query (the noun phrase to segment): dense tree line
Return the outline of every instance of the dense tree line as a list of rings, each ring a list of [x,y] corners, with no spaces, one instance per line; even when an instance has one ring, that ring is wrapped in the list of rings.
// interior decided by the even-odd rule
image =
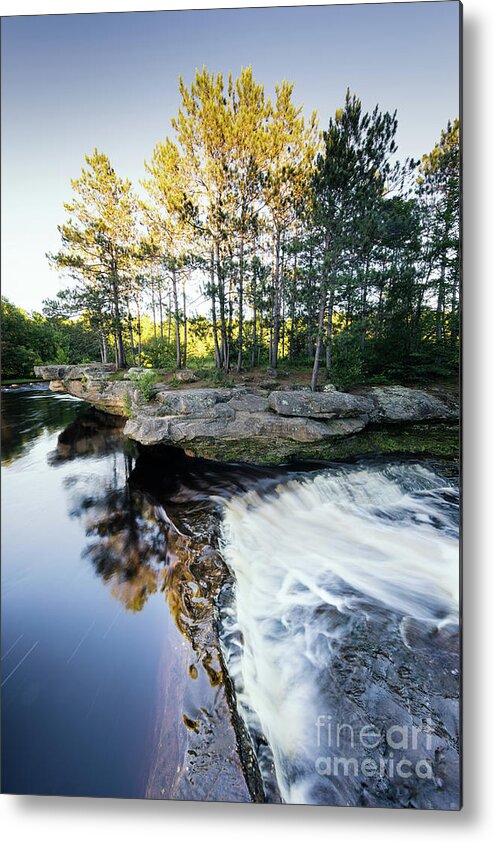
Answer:
[[[1,369],[3,378],[32,378],[34,365],[46,363],[75,364],[84,361],[89,362],[98,357],[98,342],[93,330],[86,320],[70,321],[56,317],[49,319],[39,313],[29,314],[14,305],[7,298],[1,297]]]
[[[87,363],[98,360],[101,351],[94,323],[86,315],[66,317],[60,314],[60,309],[68,309],[66,305],[46,306],[44,315],[36,313],[29,314],[2,296],[1,305],[2,332],[1,337],[1,371],[3,379],[20,379],[32,378],[34,365],[55,363],[61,365]],[[147,313],[142,315],[141,330],[141,361],[143,365],[166,369],[175,368],[175,362],[173,344],[160,339],[156,323]],[[213,354],[213,343],[210,325],[205,317],[195,316],[190,319],[188,330],[191,361],[196,367]]]
[[[88,157],[80,177],[72,182],[73,200],[65,205],[68,219],[60,228],[62,248],[49,258],[55,267],[70,275],[75,283],[46,305],[45,314],[58,320],[83,318],[95,335],[101,360],[115,359],[118,365],[164,360],[179,368],[190,363],[192,326],[207,338],[216,367],[225,371],[260,365],[311,365],[314,389],[323,368],[328,379],[345,384],[370,378],[391,379],[445,375],[457,369],[459,326],[459,123],[448,123],[434,149],[418,161],[397,162],[397,115],[376,109],[366,114],[359,99],[349,92],[326,129],[320,133],[315,113],[308,121],[294,101],[293,85],[283,81],[270,99],[248,67],[235,79],[198,70],[190,87],[180,80],[180,108],[172,123],[173,135],[158,142],[147,163],[139,192],[116,173],[106,155],[96,150]],[[151,317],[154,335],[143,340],[143,322]],[[206,316],[199,325],[196,317],[198,299]]]

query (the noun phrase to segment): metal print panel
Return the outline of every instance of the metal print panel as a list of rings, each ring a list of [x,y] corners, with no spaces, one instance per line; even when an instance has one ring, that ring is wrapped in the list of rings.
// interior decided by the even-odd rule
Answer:
[[[2,18],[3,246],[2,377],[2,791],[12,793],[454,810],[461,808],[459,596],[460,89],[461,4],[454,1],[384,4]]]

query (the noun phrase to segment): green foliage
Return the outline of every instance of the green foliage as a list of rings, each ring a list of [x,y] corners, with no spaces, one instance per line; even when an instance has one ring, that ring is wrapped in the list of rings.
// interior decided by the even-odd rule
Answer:
[[[175,365],[175,360],[174,349],[163,340],[153,337],[143,343],[141,359],[143,365],[164,370],[172,370]]]
[[[141,396],[144,400],[149,401],[154,397],[155,391],[155,385],[159,379],[158,373],[152,370],[141,372],[132,372],[130,379],[136,386]]]
[[[89,362],[99,357],[98,343],[89,327],[81,321],[66,321],[56,318],[46,318],[37,313],[30,315],[2,297],[1,306],[1,348],[2,378],[16,377],[20,376],[29,377],[33,375],[33,367],[42,363],[77,364],[85,359]]]
[[[345,388],[363,381],[363,359],[359,344],[359,337],[351,331],[343,331],[335,336],[332,346],[332,364],[330,374],[331,380],[337,385]]]
[[[289,81],[278,84],[271,100],[249,67],[227,78],[202,68],[188,85],[180,78],[178,112],[172,123],[175,136],[159,139],[146,165],[145,202],[137,199],[128,180],[116,175],[107,156],[95,150],[73,184],[73,198],[65,207],[68,217],[60,227],[61,249],[50,261],[77,282],[45,305],[44,317],[8,312],[5,369],[14,374],[28,373],[36,362],[79,362],[84,359],[115,359],[120,369],[126,361],[169,372],[186,367],[202,368],[212,384],[229,384],[230,370],[288,364],[292,368],[313,366],[312,388],[317,387],[319,369],[326,367],[326,379],[345,387],[360,383],[450,376],[457,373],[460,323],[459,280],[460,129],[458,120],[448,123],[435,147],[418,162],[396,160],[397,114],[377,107],[366,113],[360,100],[350,89],[321,135],[314,115],[306,120]],[[142,387],[152,395],[152,381]]]
[[[123,406],[126,417],[130,418],[132,414],[132,408],[130,396],[128,392],[124,394],[123,401]]]
[[[213,369],[210,374],[210,378],[213,384],[215,385],[229,388],[233,386],[235,382],[233,377],[227,374],[224,370],[220,369]]]

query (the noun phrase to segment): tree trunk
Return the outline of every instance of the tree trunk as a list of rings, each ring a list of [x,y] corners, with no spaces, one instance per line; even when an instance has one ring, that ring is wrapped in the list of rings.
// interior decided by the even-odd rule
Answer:
[[[251,366],[255,367],[256,363],[257,349],[257,323],[258,319],[257,296],[257,277],[256,268],[257,264],[253,264],[252,269],[252,274],[251,297],[253,314],[252,329],[251,358]],[[257,240],[254,236],[254,255],[256,255],[257,247]]]
[[[108,361],[108,342],[106,334],[103,329],[100,334],[101,349],[102,363],[107,365]]]
[[[446,249],[443,243],[441,251],[441,263],[436,311],[436,321],[435,325],[436,343],[441,344],[443,339],[444,331],[445,299],[445,295],[446,263],[447,259]],[[444,244],[448,242],[448,225],[446,221],[445,226],[444,235]]]
[[[240,246],[240,257],[239,280],[239,295],[238,310],[239,316],[238,339],[238,344],[237,373],[240,373],[242,367],[243,345],[243,297],[244,275],[244,238],[242,234]]]
[[[440,273],[436,311],[435,329],[436,343],[441,344],[443,337],[444,300],[445,294],[445,260],[443,255]]]
[[[172,312],[171,295],[171,291],[169,288],[168,295],[168,303],[167,326],[167,341],[168,349],[171,349],[171,334]]]
[[[116,353],[116,364],[119,369],[124,368],[126,365],[125,352],[122,333],[122,325],[119,298],[117,277],[115,271],[112,277],[112,287],[114,311],[115,331]]]
[[[129,302],[127,302],[127,312],[129,329],[130,347],[131,351],[132,363],[135,367],[136,361],[135,349],[134,340],[134,336],[132,322],[132,317]]]
[[[330,376],[332,361],[332,337],[333,333],[332,328],[332,323],[334,304],[334,290],[332,286],[329,298],[327,311],[327,329],[326,352],[326,364],[327,376]]]
[[[318,320],[318,328],[311,382],[311,390],[315,393],[317,390],[317,382],[322,349],[324,328],[324,321],[326,305],[326,289],[323,283],[321,290]]]
[[[362,292],[361,299],[361,315],[360,338],[360,349],[363,355],[365,349],[366,328],[367,310],[368,279],[369,265],[369,258],[367,258],[366,262]]]
[[[257,347],[257,303],[256,296],[255,277],[254,273],[253,284],[253,311],[252,334],[251,363],[251,367],[255,367],[256,363]]]
[[[172,287],[174,307],[175,327],[175,341],[176,363],[176,368],[180,370],[181,364],[181,351],[180,328],[180,319],[178,297],[177,280],[175,267],[172,268]]]
[[[186,368],[187,362],[187,319],[186,296],[185,274],[182,271],[182,286],[183,308],[184,330],[183,338],[182,359],[182,364],[184,368]]]
[[[227,351],[225,363],[225,370],[229,372],[231,364],[231,358],[233,339],[233,311],[234,289],[234,281],[233,258],[232,254],[230,252],[230,266],[231,266],[229,279],[228,292],[228,314],[227,337]]]
[[[136,298],[137,318],[137,352],[138,366],[141,366],[142,350],[142,332],[141,315],[139,297],[137,294]]]
[[[214,249],[211,247],[210,262],[210,272],[211,294],[212,318],[214,344],[215,360],[215,365],[216,369],[220,369],[222,367],[222,363],[218,338],[217,312],[216,311],[216,290],[215,279],[214,256]]]
[[[151,278],[151,297],[152,313],[153,323],[154,339],[158,338],[157,337],[156,313],[155,304],[155,283],[153,275]]]
[[[279,228],[276,228],[274,239],[273,291],[274,292],[273,305],[273,324],[270,353],[270,366],[276,370],[278,361],[278,352],[280,333],[280,317],[281,307],[280,284],[280,250],[281,238]]]
[[[163,309],[162,286],[162,279],[163,278],[159,277],[158,282],[158,298],[159,308],[160,330],[160,336],[162,342],[164,337],[163,332]]]
[[[291,363],[295,354],[295,304],[296,294],[297,272],[297,254],[294,254],[294,261],[292,285],[290,303],[290,323],[289,346],[288,356]]]
[[[228,364],[227,359],[227,348],[228,344],[225,299],[225,283],[223,267],[221,262],[221,258],[219,241],[215,240],[215,247],[216,271],[218,282],[218,292],[220,316],[221,346],[221,362],[223,367],[226,368]]]

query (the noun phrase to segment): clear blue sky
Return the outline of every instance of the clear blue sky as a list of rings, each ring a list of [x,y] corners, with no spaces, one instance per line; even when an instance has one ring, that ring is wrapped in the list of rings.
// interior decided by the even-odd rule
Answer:
[[[108,155],[118,173],[136,182],[144,175],[143,160],[150,157],[155,142],[170,132],[170,120],[178,108],[177,78],[181,74],[190,82],[197,67],[207,66],[209,70],[235,73],[243,66],[252,65],[256,76],[271,94],[276,82],[285,78],[295,82],[295,100],[309,113],[316,108],[322,129],[343,100],[347,86],[358,94],[366,108],[398,109],[398,157],[419,156],[433,147],[447,121],[458,116],[458,49],[459,5],[456,1],[388,4],[197,11],[10,17],[2,19],[2,293],[27,310],[40,309],[43,298],[52,296],[66,283],[48,265],[44,253],[59,249],[57,225],[64,220],[63,202],[71,198],[70,179],[78,176],[85,155],[96,147]]]

